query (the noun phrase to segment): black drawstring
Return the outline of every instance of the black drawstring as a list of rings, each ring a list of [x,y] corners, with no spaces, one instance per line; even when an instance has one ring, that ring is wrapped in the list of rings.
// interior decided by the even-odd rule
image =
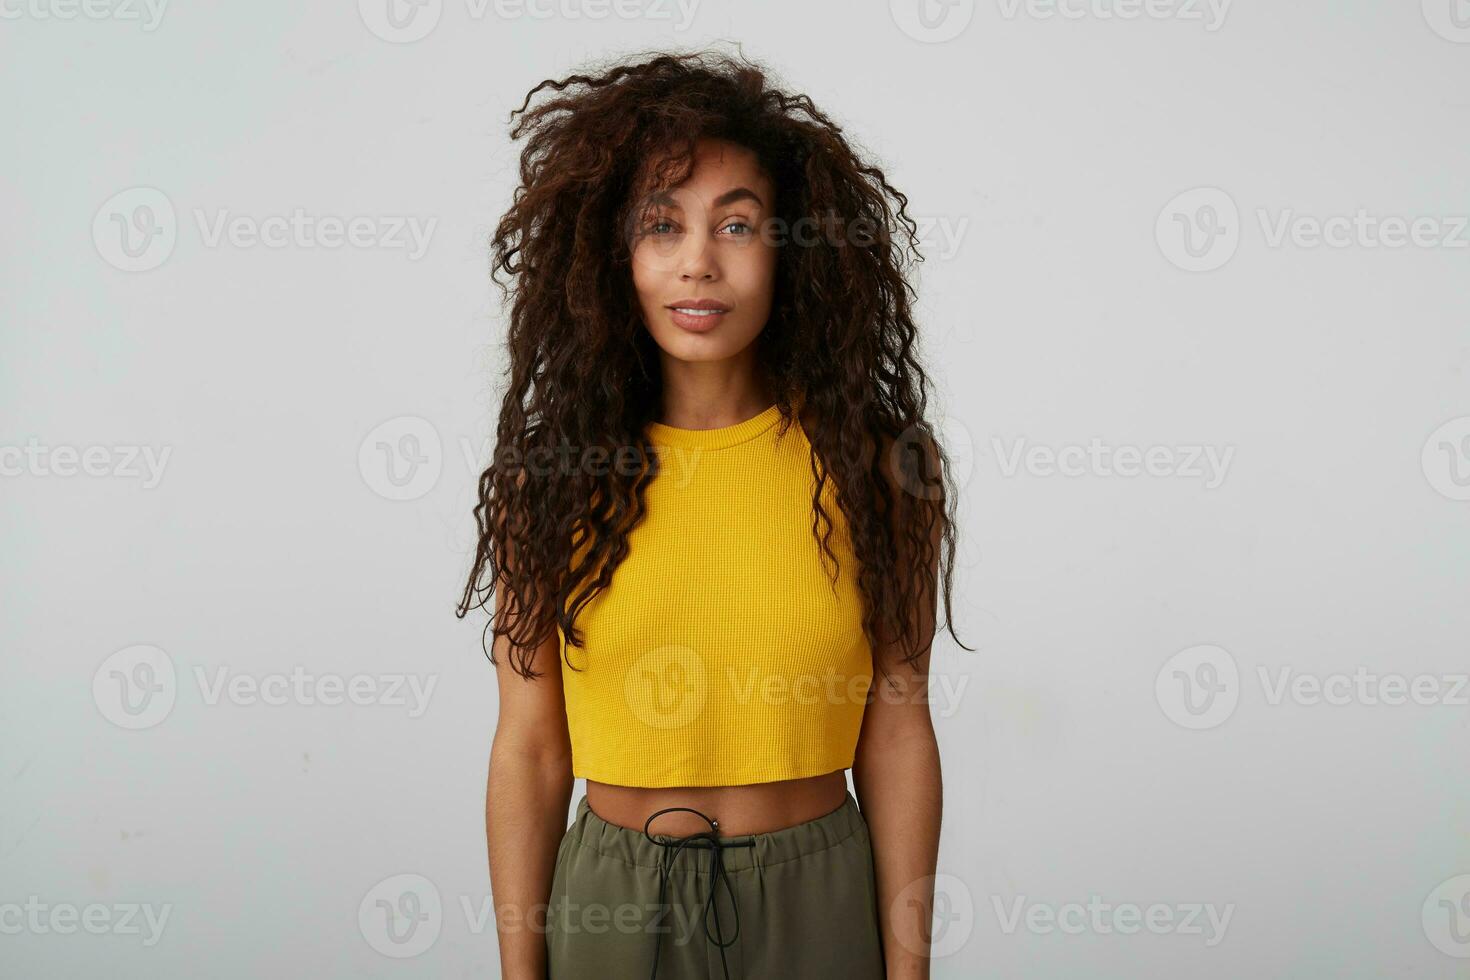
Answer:
[[[664,910],[668,880],[674,861],[686,846],[709,850],[711,854],[710,886],[704,909],[703,918],[707,940],[718,946],[726,980],[730,978],[729,966],[726,960],[725,949],[734,943],[739,934],[739,912],[737,900],[724,869],[722,850],[727,847],[746,847],[755,845],[753,840],[728,842],[718,839],[718,822],[698,811],[687,807],[670,807],[654,812],[645,823],[644,834],[651,841],[665,848],[660,860],[660,888],[658,910]],[[649,826],[657,816],[674,811],[693,812],[710,824],[711,830],[692,834],[666,842],[657,840],[649,833]],[[723,881],[735,915],[735,934],[727,941],[723,940],[716,898],[716,881]],[[660,933],[655,929],[653,960],[650,980],[657,980],[658,968],[661,948]],[[716,935],[710,935],[708,918],[713,907]]]

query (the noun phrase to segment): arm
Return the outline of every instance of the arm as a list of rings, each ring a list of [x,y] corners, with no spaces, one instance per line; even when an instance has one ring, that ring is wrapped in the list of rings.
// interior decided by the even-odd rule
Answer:
[[[543,980],[547,976],[545,918],[557,850],[563,835],[574,781],[562,689],[558,643],[555,636],[537,648],[531,666],[541,675],[530,681],[510,669],[508,638],[495,636],[494,648],[499,696],[499,712],[491,751],[486,796],[486,825],[491,888],[501,963],[501,975],[508,980]],[[508,590],[497,598],[496,615],[515,604]]]
[[[885,446],[886,473],[895,503],[895,526],[926,504],[930,507],[932,560],[921,569],[906,546],[902,535],[897,535],[898,569],[919,575],[914,626],[923,652],[914,665],[903,661],[897,644],[886,644],[873,653],[888,671],[887,679],[875,668],[872,696],[866,707],[853,768],[855,792],[871,833],[887,980],[925,980],[929,979],[934,886],[943,802],[940,757],[930,714],[928,676],[937,609],[939,551],[942,538],[942,500],[922,500],[904,488],[911,484],[893,471],[892,444]],[[938,473],[938,455],[927,445],[929,473]]]
[[[934,873],[936,868],[942,809],[942,784],[939,752],[931,723],[923,673],[906,669],[889,671],[899,690],[878,690],[866,709],[853,771],[856,795],[871,832],[879,912],[888,980],[928,980]],[[887,685],[879,676],[874,685]]]

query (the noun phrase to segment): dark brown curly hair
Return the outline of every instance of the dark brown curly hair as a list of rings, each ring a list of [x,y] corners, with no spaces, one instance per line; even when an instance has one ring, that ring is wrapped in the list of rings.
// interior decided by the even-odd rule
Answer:
[[[833,564],[831,519],[821,503],[827,479],[846,518],[875,666],[887,676],[877,652],[893,644],[914,667],[932,644],[937,578],[942,578],[946,623],[952,636],[951,585],[955,549],[954,492],[946,456],[925,417],[929,381],[918,360],[905,255],[922,262],[906,197],[849,146],[839,127],[804,96],[773,87],[769,72],[744,57],[702,52],[639,55],[534,86],[510,117],[512,140],[525,139],[513,202],[494,230],[491,276],[509,302],[507,387],[497,422],[496,457],[478,480],[476,554],[456,615],[483,607],[502,581],[513,599],[486,627],[509,640],[513,670],[535,678],[531,655],[559,625],[570,645],[583,645],[575,616],[610,580],[628,550],[627,533],[644,515],[644,489],[659,471],[658,456],[643,433],[662,405],[657,350],[641,319],[631,271],[634,226],[646,195],[681,183],[692,172],[695,141],[725,139],[752,150],[777,191],[777,222],[867,230],[861,235],[779,247],[771,314],[757,341],[757,366],[787,426],[799,406],[812,450],[814,540]],[[567,449],[619,465],[562,467],[526,465]],[[944,551],[943,575],[936,576],[936,548]]]

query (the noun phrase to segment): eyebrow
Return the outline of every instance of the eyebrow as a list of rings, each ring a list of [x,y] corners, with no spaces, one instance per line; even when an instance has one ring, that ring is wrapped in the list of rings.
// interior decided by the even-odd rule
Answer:
[[[764,206],[762,201],[756,193],[745,187],[737,187],[726,192],[715,199],[713,203],[714,208],[721,208],[739,200],[746,199],[752,200],[759,206]],[[679,206],[671,194],[667,192],[659,192],[650,196],[648,203],[655,205],[675,207]]]

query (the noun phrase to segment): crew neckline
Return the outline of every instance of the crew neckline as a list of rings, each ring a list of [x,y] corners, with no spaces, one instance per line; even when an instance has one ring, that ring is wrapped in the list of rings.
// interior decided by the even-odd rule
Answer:
[[[741,422],[726,426],[707,429],[694,429],[675,427],[655,421],[649,423],[647,429],[649,440],[656,445],[660,445],[711,450],[727,448],[751,440],[772,428],[780,418],[780,404],[773,404],[756,415]]]

